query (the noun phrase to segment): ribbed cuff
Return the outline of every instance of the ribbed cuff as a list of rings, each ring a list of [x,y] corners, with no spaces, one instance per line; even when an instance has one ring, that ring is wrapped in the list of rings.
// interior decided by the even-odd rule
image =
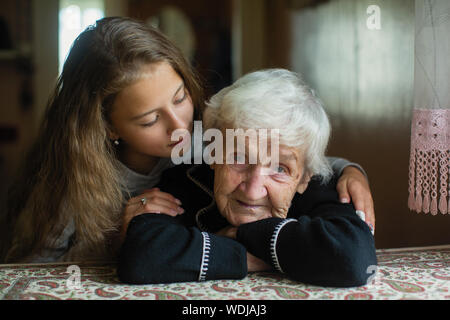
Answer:
[[[205,281],[206,279],[206,275],[208,270],[209,264],[209,258],[211,246],[210,243],[210,238],[208,233],[206,232],[202,232],[203,242],[203,246],[202,257],[201,261],[199,277],[198,281]]]
[[[271,243],[270,250],[272,259],[272,263],[277,270],[282,273],[284,273],[280,265],[279,258],[278,260],[277,248],[276,248],[278,240],[278,235],[279,237],[280,232],[285,225],[289,223],[298,220],[292,219],[285,219],[277,225],[274,231],[271,239]]]
[[[236,241],[231,239],[204,232],[204,244],[203,248],[202,261],[199,278],[200,281],[222,279],[243,279],[247,274],[247,251],[243,245]]]
[[[237,232],[237,240],[247,248],[247,251],[276,268],[271,252],[272,242],[277,225],[287,220],[280,218],[269,218],[267,219],[261,220],[239,226]]]

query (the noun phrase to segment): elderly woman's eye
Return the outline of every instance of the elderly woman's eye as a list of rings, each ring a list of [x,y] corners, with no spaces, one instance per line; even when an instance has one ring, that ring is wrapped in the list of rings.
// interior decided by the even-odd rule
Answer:
[[[244,164],[246,163],[246,159],[245,155],[241,154],[234,154],[234,163],[237,164]]]
[[[276,169],[276,173],[279,174],[286,174],[288,173],[288,169],[286,167],[282,166],[278,166]]]

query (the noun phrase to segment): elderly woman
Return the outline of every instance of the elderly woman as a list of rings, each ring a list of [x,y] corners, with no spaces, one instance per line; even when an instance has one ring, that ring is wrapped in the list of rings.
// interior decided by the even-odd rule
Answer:
[[[247,138],[245,148],[231,150],[232,159],[242,160],[192,166],[182,165],[166,171],[159,188],[181,200],[186,213],[176,217],[152,213],[140,215],[131,220],[119,260],[118,275],[123,282],[138,284],[223,279],[241,279],[250,271],[275,269],[301,282],[317,285],[347,287],[364,285],[371,274],[367,268],[377,264],[373,237],[367,224],[358,217],[352,204],[344,204],[339,201],[336,186],[337,177],[333,176],[324,155],[330,132],[329,122],[320,102],[297,74],[280,69],[252,72],[213,96],[204,115],[205,128],[218,128],[225,134],[226,129],[279,129],[278,161],[269,161],[275,155],[269,152],[267,158],[261,157],[253,164],[248,157],[253,152],[259,153],[260,144],[253,144]],[[223,158],[229,159],[229,150],[223,153]]]

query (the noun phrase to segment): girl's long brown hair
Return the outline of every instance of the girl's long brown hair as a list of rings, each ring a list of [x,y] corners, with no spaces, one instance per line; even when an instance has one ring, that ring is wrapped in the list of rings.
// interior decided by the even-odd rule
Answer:
[[[103,252],[112,246],[107,240],[119,227],[121,211],[125,202],[117,162],[116,150],[108,137],[109,115],[115,96],[126,86],[139,79],[142,65],[163,61],[167,61],[183,79],[196,107],[196,119],[201,112],[203,105],[202,90],[197,77],[178,49],[160,32],[137,21],[127,18],[113,17],[102,19],[79,35],[73,45],[53,94],[49,100],[40,132],[8,197],[8,204],[2,249],[5,262],[23,261],[32,254],[38,254],[62,233],[69,220],[73,219],[75,227],[75,237],[73,246],[81,252]]]

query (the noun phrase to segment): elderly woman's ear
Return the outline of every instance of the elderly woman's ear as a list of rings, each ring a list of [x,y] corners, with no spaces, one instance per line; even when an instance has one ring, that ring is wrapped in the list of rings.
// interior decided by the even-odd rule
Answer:
[[[297,192],[301,194],[305,191],[308,186],[310,180],[312,175],[309,173],[305,173],[301,179],[297,187]]]

